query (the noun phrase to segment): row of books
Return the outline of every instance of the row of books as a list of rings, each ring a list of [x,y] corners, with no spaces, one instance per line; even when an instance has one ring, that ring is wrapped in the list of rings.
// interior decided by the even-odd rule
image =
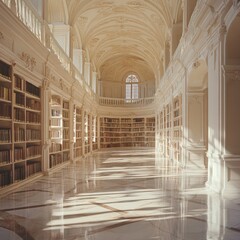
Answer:
[[[57,165],[62,163],[62,154],[50,154],[49,159],[50,168],[51,168]]]
[[[81,122],[82,120],[81,116],[76,116],[76,122]]]
[[[81,147],[82,145],[82,139],[77,139],[75,145],[75,147]]]
[[[32,146],[27,146],[26,149],[26,156],[27,158],[39,155],[41,155],[41,146],[39,145],[30,145]]]
[[[64,152],[63,153],[63,162],[69,161],[70,159],[70,152],[68,151]]]
[[[0,117],[4,118],[11,119],[11,110],[12,112],[11,108],[11,104],[3,102],[1,102],[0,113]]]
[[[14,120],[24,122],[25,120],[25,113],[24,109],[16,108],[14,108]]]
[[[77,138],[81,138],[82,136],[82,132],[80,131],[76,131],[76,136]]]
[[[30,98],[26,98],[26,107],[31,109],[40,111],[41,109],[41,105],[39,100],[34,99]]]
[[[59,118],[52,118],[51,121],[51,126],[54,127],[61,127],[62,120]]]
[[[2,164],[6,164],[11,162],[11,150],[9,149],[3,149],[5,150],[0,150],[0,165]]]
[[[78,148],[74,150],[74,158],[79,157],[82,155],[82,148]]]
[[[23,147],[15,147],[14,150],[14,161],[18,161],[24,159],[24,151]]]
[[[12,179],[11,175],[12,177],[12,172],[9,170],[2,170],[4,171],[0,171],[0,187],[1,187],[11,184],[12,180],[11,177]]]
[[[67,120],[63,120],[63,127],[69,127],[69,121]]]
[[[28,82],[26,82],[26,92],[31,93],[29,94],[33,95],[37,97],[40,97],[40,88],[35,86],[35,85],[32,84]]]
[[[50,148],[50,152],[57,152],[62,150],[62,145],[59,143],[52,142]]]
[[[11,142],[11,129],[9,128],[0,128],[0,143],[7,143]]]
[[[69,112],[68,111],[64,111],[63,109],[62,114],[63,118],[69,118]]]
[[[15,142],[21,142],[25,141],[25,129],[21,127],[17,126],[15,126],[14,129],[14,138]]]
[[[32,112],[28,112],[27,110],[26,115],[26,122],[33,123],[40,123],[41,119],[40,114],[38,113]]]
[[[173,126],[176,127],[182,125],[182,123],[181,119],[177,119],[175,120],[174,121]]]
[[[81,115],[81,109],[80,108],[76,108],[76,113],[77,115]]]
[[[4,100],[10,101],[11,99],[11,89],[4,86],[0,86],[0,98]]]
[[[41,131],[37,129],[26,129],[26,137],[27,141],[33,141],[40,140],[41,138]]]
[[[70,147],[69,141],[63,141],[63,150],[69,149]]]
[[[26,167],[27,172],[27,176],[30,176],[41,171],[41,162],[39,161],[28,161],[27,164],[27,169]]]
[[[15,76],[15,81],[14,79],[15,88],[16,88],[23,91],[24,89],[24,81],[20,76],[16,75]]]
[[[14,172],[15,179],[13,180],[18,181],[25,179],[25,167],[22,165],[16,165]]]
[[[69,139],[69,129],[63,129],[63,138],[65,139]]]
[[[25,97],[23,93],[18,92],[14,92],[14,98],[13,98],[15,103],[18,105],[23,106],[25,106]]]

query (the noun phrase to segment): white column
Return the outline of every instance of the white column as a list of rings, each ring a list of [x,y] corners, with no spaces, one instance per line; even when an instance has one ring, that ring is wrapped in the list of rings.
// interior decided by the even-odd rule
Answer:
[[[75,162],[74,155],[74,132],[73,134],[74,127],[73,122],[74,124],[74,117],[77,117],[75,116],[74,115],[74,106],[72,98],[71,98],[69,102],[69,120],[70,118],[69,127],[69,131],[70,147],[70,161]]]
[[[221,157],[224,152],[224,115],[224,91],[223,78],[221,66],[223,65],[224,53],[224,36],[226,32],[220,30],[219,34],[219,38],[216,42],[216,46],[209,52],[208,59],[209,74],[208,77],[208,100],[209,104],[208,113],[208,180],[207,185],[216,192],[221,193],[225,187],[226,174],[225,173],[226,168],[225,165],[226,164]]]
[[[49,150],[50,144],[49,127],[50,111],[49,107],[49,103],[50,97],[49,98],[50,93],[49,88],[49,81],[48,79],[44,79],[43,82],[41,94],[41,100],[42,112],[41,110],[42,118],[42,130],[41,128],[42,134],[43,143],[42,158],[42,171],[46,173],[48,172],[49,168]]]

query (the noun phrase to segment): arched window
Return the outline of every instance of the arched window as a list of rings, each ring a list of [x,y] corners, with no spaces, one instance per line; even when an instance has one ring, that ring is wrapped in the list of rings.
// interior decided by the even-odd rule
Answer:
[[[136,75],[132,74],[128,75],[125,82],[126,86],[125,88],[126,92],[125,91],[125,96],[127,100],[136,99],[140,98],[139,97],[139,88],[138,83],[139,85],[139,81]]]

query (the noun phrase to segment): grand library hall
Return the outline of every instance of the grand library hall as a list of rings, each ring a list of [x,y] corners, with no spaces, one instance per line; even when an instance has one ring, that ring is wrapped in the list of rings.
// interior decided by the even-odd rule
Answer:
[[[240,106],[240,58],[240,0],[0,0],[0,240],[240,240]]]

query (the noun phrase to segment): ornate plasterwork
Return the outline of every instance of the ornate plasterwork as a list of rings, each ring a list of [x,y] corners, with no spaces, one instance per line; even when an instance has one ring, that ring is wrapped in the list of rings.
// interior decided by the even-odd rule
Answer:
[[[90,47],[93,47],[98,43],[99,39],[100,38],[94,38],[90,41],[89,45],[90,43]]]
[[[128,4],[128,6],[134,9],[138,9],[143,6],[142,5],[139,1],[138,1],[129,1]]]
[[[30,56],[30,55],[24,52],[23,51],[20,55],[19,53],[19,58],[25,62],[25,64],[26,68],[27,68],[32,71],[33,71],[36,66],[37,63],[35,58]]]
[[[65,84],[63,79],[59,78],[60,79],[56,78],[52,73],[50,80],[50,82],[56,86],[64,92],[66,93],[70,93],[70,91],[69,87]]]
[[[88,20],[88,18],[86,17],[81,16],[78,18],[80,25],[80,26],[84,27],[86,24]]]
[[[45,78],[44,78],[42,83],[43,89],[48,90],[49,88],[50,83],[49,79]]]
[[[190,106],[192,104],[202,104],[203,99],[201,95],[189,95],[188,97]]]

